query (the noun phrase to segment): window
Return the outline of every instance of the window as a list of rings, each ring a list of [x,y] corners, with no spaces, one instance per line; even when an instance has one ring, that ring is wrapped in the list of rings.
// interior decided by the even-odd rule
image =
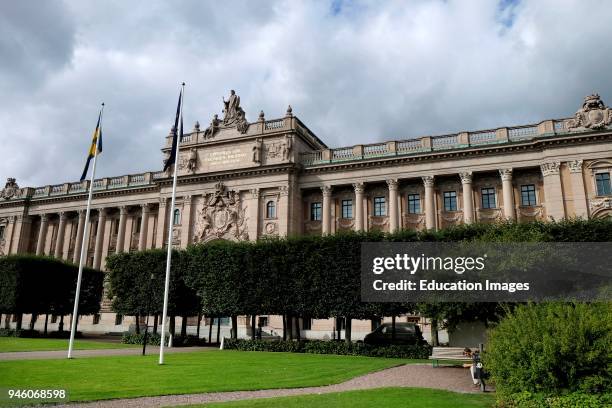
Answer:
[[[420,195],[418,194],[409,194],[408,197],[408,213],[413,214],[417,214],[421,212],[420,207]]]
[[[342,200],[341,204],[342,206],[342,218],[349,219],[353,218],[353,202],[350,198],[346,200]]]
[[[322,204],[319,202],[312,202],[310,206],[310,220],[313,221],[321,221],[322,213]]]
[[[121,325],[123,320],[123,316],[120,314],[116,314],[115,319],[115,325]]]
[[[386,216],[386,201],[385,197],[375,197],[374,200],[374,216]]]
[[[118,219],[114,219],[112,222],[111,232],[113,236],[118,234],[119,226],[119,221]]]
[[[535,185],[531,184],[527,185],[522,185],[521,188],[521,205],[524,206],[535,206],[536,204],[536,200]]]
[[[495,189],[493,188],[482,188],[481,190],[481,194],[482,208],[485,209],[489,209],[496,208],[496,204]]]
[[[230,318],[228,317],[222,317],[220,318],[214,318],[213,321],[213,325],[215,325],[219,324],[222,326],[229,326],[230,322]]]
[[[454,191],[448,191],[443,193],[444,205],[444,210],[447,211],[457,211],[457,199],[456,192]]]
[[[93,319],[93,324],[95,325],[99,324],[100,320],[100,314],[94,314]]]
[[[54,315],[54,313],[51,317],[51,323],[53,324],[57,323],[57,315]]]
[[[595,175],[597,190],[597,195],[611,195],[612,191],[610,179],[610,173],[598,173]],[[1,233],[0,236],[1,238]]]
[[[312,319],[310,318],[304,317],[302,320],[302,330],[312,330]]]
[[[139,216],[136,220],[135,232],[138,233],[140,233],[141,225],[142,218],[140,217]]]
[[[173,218],[173,225],[179,225],[181,221],[180,211],[179,209],[175,209],[174,211]]]
[[[266,205],[266,218],[276,218],[276,203],[273,201],[268,201]]]
[[[263,327],[268,326],[269,322],[268,321],[268,317],[266,316],[259,316],[258,318],[259,322],[258,323],[258,327]]]
[[[0,227],[0,240],[3,239],[4,239],[5,231],[5,226],[3,225],[1,226]]]

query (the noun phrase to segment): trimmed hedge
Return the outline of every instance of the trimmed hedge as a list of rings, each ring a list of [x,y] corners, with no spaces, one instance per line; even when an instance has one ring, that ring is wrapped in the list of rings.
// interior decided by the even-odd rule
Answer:
[[[49,332],[46,336],[42,333],[36,330],[28,330],[24,329],[20,330],[2,328],[0,331],[0,337],[7,337],[30,338],[51,338],[68,339],[70,336],[70,331],[59,331]],[[82,332],[78,331],[75,334],[75,338],[79,338],[83,337]]]
[[[503,399],[497,401],[497,407],[502,408],[595,408],[608,407],[612,406],[612,393],[597,395],[599,394],[588,394],[576,392],[558,396],[550,396],[542,394],[535,394],[524,390],[523,392],[512,394]]]
[[[195,336],[189,335],[185,337],[181,336],[173,336],[173,347],[178,347],[201,346],[207,344],[204,339],[200,339]],[[142,345],[144,341],[144,333],[137,334],[135,333],[124,333],[122,337],[121,342],[125,344],[138,344]],[[161,337],[159,333],[147,333],[147,344],[160,346]],[[169,338],[166,336],[166,345],[168,345]]]
[[[245,351],[286,352],[300,353],[323,354],[348,355],[391,358],[422,359],[427,359],[431,353],[431,348],[428,344],[416,345],[401,345],[379,346],[370,345],[362,343],[350,343],[335,341],[309,340],[299,341],[277,341],[234,339],[225,339],[223,349]]]

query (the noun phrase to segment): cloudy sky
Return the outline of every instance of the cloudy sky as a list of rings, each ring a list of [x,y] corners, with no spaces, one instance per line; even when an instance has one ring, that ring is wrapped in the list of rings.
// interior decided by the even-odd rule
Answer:
[[[287,106],[331,147],[520,124],[573,115],[585,95],[598,90],[605,102],[612,102],[612,8],[608,1],[566,0],[330,1],[124,1],[5,1],[0,3],[0,178],[16,177],[20,186],[34,186],[78,180],[101,101],[106,103],[104,130],[105,148],[98,171],[101,177],[161,169],[160,149],[171,125],[180,81],[186,81],[185,118],[188,130],[197,119],[204,125],[214,113],[221,113],[221,98],[235,88],[250,121],[255,121],[260,110],[270,119],[283,116]]]

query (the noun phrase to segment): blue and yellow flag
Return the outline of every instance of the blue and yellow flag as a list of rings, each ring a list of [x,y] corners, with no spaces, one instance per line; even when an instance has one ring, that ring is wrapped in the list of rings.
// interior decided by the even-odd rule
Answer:
[[[98,119],[97,124],[93,136],[91,145],[89,149],[88,155],[83,173],[80,179],[81,182],[86,178],[90,162],[92,158],[102,152],[102,134],[101,121],[102,111],[101,109]]]

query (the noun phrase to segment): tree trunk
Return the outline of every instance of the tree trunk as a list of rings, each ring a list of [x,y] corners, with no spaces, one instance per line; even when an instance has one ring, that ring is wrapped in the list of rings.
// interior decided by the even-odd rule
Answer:
[[[282,316],[283,330],[283,334],[282,338],[284,342],[285,341],[287,340],[287,317],[284,313]]]
[[[60,317],[60,321],[58,326],[58,330],[59,332],[63,332],[64,326],[64,316],[63,313]]]
[[[44,332],[45,337],[48,333],[48,320],[49,316],[47,313],[45,316],[44,331]]]
[[[154,317],[153,328],[153,333],[156,334],[157,334],[158,328],[158,317],[157,313]]]
[[[8,329],[10,328],[10,322],[12,315],[8,314],[7,313],[4,317],[5,321],[5,328]]]
[[[217,317],[217,343],[220,343],[220,319],[221,318]]]
[[[76,333],[78,332],[78,322],[79,324],[78,314],[76,319],[75,326],[75,335],[76,337]]]
[[[396,336],[396,315],[392,316],[392,336],[391,343],[394,344],[395,344]]]
[[[352,320],[349,315],[344,318],[346,319],[345,340],[347,344],[350,344],[352,341],[352,337],[351,339],[352,333]]]
[[[231,323],[232,327],[231,336],[232,339],[237,339],[237,317],[236,315],[232,315],[231,318]]]
[[[209,326],[208,341],[209,345],[211,344],[212,340],[212,328],[214,323],[214,319],[211,317],[209,321]]]
[[[174,338],[175,334],[175,329],[176,323],[175,316],[172,316],[170,317],[169,328],[170,333]],[[163,327],[162,330],[164,329]]]
[[[181,333],[181,335],[184,339],[187,335],[187,316],[182,316]]]
[[[251,339],[254,340],[255,340],[256,336],[256,315],[252,315],[251,318]]]
[[[135,330],[136,334],[140,334],[140,321],[139,316],[137,313],[135,316]]]
[[[432,346],[436,347],[439,346],[438,329],[438,320],[433,318],[431,320],[431,340]]]
[[[200,312],[197,317],[198,320],[197,329],[196,335],[199,340],[200,337],[200,332],[201,322],[202,316]]]
[[[37,320],[37,315],[32,313],[31,318],[29,325],[29,330],[34,330],[34,327]]]
[[[337,340],[341,340],[341,317],[336,317],[336,326],[337,336]]]
[[[296,334],[296,338],[299,342],[301,339],[301,335],[300,322],[300,318],[296,316],[295,319]]]
[[[289,314],[287,317],[288,336],[289,340],[293,340],[294,338],[294,321],[293,316]]]
[[[19,313],[18,315],[17,313],[16,330],[21,330],[22,328],[22,324],[23,314]]]

